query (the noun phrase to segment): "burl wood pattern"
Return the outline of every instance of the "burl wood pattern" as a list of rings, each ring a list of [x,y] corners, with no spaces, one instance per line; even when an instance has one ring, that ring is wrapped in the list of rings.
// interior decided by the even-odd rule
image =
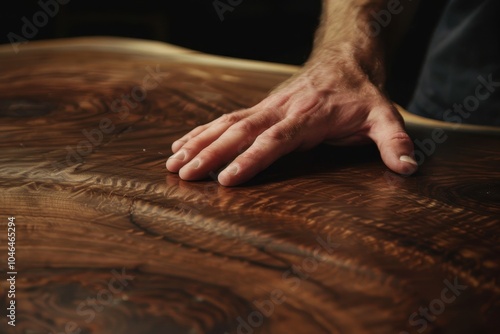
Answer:
[[[500,329],[500,261],[500,159],[498,131],[487,134],[444,129],[446,140],[429,153],[416,176],[402,177],[387,171],[374,147],[341,148],[324,145],[310,151],[288,155],[243,187],[223,188],[214,181],[184,182],[164,169],[172,141],[197,125],[212,120],[224,113],[253,105],[293,72],[293,68],[218,58],[151,42],[99,38],[30,43],[14,54],[10,46],[0,48],[0,171],[1,333],[186,333],[299,333],[498,333]],[[7,326],[6,229],[9,215],[16,217],[17,237],[16,327]],[[408,128],[415,139],[431,139],[432,127],[411,123]]]

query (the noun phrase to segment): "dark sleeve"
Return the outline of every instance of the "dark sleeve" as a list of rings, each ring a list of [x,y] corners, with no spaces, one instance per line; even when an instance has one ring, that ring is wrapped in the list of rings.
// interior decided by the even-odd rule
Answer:
[[[408,111],[422,116],[451,122],[490,125],[500,126],[500,0],[450,0],[434,33],[413,98],[408,107]]]

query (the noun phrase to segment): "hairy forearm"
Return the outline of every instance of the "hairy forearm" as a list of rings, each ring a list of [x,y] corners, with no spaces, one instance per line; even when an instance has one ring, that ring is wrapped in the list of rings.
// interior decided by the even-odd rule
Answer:
[[[339,62],[343,63],[352,61],[368,76],[369,80],[377,86],[381,87],[385,80],[385,63],[392,50],[405,31],[418,3],[417,0],[372,0],[323,0],[323,8],[320,26],[317,31],[315,38],[313,52],[305,66],[314,66],[315,64],[338,66]],[[385,22],[377,21],[377,16]]]

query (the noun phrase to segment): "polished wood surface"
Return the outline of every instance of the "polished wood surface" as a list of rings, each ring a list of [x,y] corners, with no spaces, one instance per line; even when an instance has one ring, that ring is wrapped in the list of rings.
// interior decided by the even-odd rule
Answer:
[[[423,144],[420,171],[412,177],[402,177],[387,171],[374,147],[343,148],[326,145],[284,157],[246,185],[232,188],[220,187],[215,181],[185,182],[164,169],[172,142],[190,129],[233,110],[252,106],[295,71],[295,67],[214,57],[155,42],[105,38],[86,38],[29,43],[15,55],[10,46],[0,46],[0,250],[1,254],[0,333],[349,333],[498,333],[500,329],[500,170],[499,131],[494,128],[474,128],[425,121],[405,114],[411,135]],[[16,218],[16,327],[7,325],[7,225],[10,215]]]

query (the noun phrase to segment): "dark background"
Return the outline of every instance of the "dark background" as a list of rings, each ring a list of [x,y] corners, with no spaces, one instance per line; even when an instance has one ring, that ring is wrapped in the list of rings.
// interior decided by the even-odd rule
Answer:
[[[242,58],[253,59],[292,64],[302,64],[306,59],[311,49],[314,32],[318,24],[321,7],[321,0],[244,0],[232,10],[224,13],[224,18],[222,22],[213,6],[213,0],[180,0],[172,1],[132,0],[128,1],[104,0],[70,0],[66,5],[59,5],[59,12],[42,26],[31,40],[97,35],[120,36],[164,41],[170,43],[209,53]],[[387,87],[391,97],[400,104],[405,105],[411,97],[412,92],[429,39],[446,0],[422,0],[420,7],[407,35],[399,48],[391,66],[389,80]],[[39,1],[13,0],[3,3],[0,18],[1,32],[0,43],[9,43],[8,34],[12,32],[20,36],[24,17],[33,23],[33,17],[41,8]],[[54,2],[57,0],[40,0],[44,3]],[[222,0],[225,4],[229,0]]]

